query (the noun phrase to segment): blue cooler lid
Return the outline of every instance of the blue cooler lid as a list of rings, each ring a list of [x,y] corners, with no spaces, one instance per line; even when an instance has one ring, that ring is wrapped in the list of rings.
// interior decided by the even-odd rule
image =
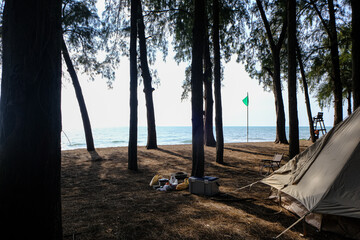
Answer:
[[[205,176],[204,179],[204,180],[213,181],[218,180],[218,177]]]
[[[203,180],[214,181],[219,179],[216,177],[206,176],[202,178],[198,177],[191,176],[190,178],[192,179],[199,180]]]

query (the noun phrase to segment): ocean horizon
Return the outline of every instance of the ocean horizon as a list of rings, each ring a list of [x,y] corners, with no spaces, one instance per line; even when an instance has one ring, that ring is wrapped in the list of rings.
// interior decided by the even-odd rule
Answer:
[[[128,146],[129,134],[129,127],[109,127],[107,128],[96,128],[92,129],[95,147],[95,148],[118,147]],[[156,126],[157,136],[157,145],[167,145],[192,144],[192,126]],[[61,134],[61,150],[68,150],[86,148],[86,144],[85,135],[83,129],[72,130],[64,130]],[[248,142],[270,142],[275,140],[276,132],[276,126],[249,126]],[[247,142],[247,126],[223,126],[224,138],[224,143],[230,143]],[[147,127],[143,126],[138,127],[138,146],[146,146],[147,140]],[[309,127],[301,126],[299,129],[299,139],[309,139],[310,135],[309,131]],[[288,132],[289,128],[286,126],[286,133],[288,138]],[[332,127],[327,127],[328,132]],[[216,136],[214,127],[214,137]]]

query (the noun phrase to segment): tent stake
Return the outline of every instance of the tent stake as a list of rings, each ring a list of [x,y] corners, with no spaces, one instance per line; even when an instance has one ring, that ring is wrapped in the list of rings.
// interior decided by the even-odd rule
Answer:
[[[307,213],[299,219],[286,229],[274,238],[275,239],[277,239],[293,227],[298,223],[304,219],[310,212]]]

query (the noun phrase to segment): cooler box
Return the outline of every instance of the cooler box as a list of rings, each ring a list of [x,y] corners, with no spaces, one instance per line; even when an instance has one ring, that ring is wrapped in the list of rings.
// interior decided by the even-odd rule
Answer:
[[[202,195],[211,196],[215,195],[219,193],[219,178],[215,177],[212,177],[206,176],[202,178],[194,177],[189,177],[189,189],[190,193],[195,194]]]

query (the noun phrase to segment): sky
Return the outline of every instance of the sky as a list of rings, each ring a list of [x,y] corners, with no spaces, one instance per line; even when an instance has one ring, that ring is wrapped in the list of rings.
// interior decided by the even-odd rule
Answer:
[[[251,79],[244,69],[244,65],[233,60],[228,63],[223,63],[224,72],[222,87],[223,126],[247,126],[247,110],[242,100],[249,93],[249,126],[276,126],[276,117],[274,96],[272,92],[266,92],[256,79]],[[129,126],[129,84],[130,80],[129,73],[129,58],[123,57],[119,67],[116,71],[116,78],[112,89],[108,89],[105,79],[98,78],[92,82],[89,76],[78,74],[90,119],[93,128]],[[185,75],[185,69],[188,63],[177,64],[173,59],[172,47],[170,45],[169,54],[163,63],[162,57],[158,57],[155,65],[149,67],[157,69],[160,83],[153,93],[156,126],[191,126],[191,107],[190,94],[189,99],[181,101],[182,85]],[[82,129],[82,122],[80,112],[73,87],[71,82],[63,80],[62,97],[62,110],[63,130]],[[146,112],[145,99],[142,83],[138,87],[138,126],[146,126]],[[304,96],[299,86],[297,95],[299,126],[308,126],[308,121]],[[320,111],[324,112],[324,118],[325,126],[332,126],[334,117],[333,107],[321,110],[315,99],[311,96],[311,106],[313,117]],[[289,125],[288,118],[288,102],[287,83],[283,84],[283,95],[287,126]],[[104,9],[103,4],[100,0],[97,6],[100,14]],[[344,118],[346,114],[346,106],[344,106]]]
[[[249,93],[249,126],[276,126],[276,119],[274,97],[273,93],[264,91],[262,86],[258,84],[258,80],[249,77],[241,63],[232,60],[224,65],[224,79],[222,83],[223,126],[247,126],[247,110],[242,100]],[[112,89],[108,89],[105,79],[98,77],[93,81],[86,75],[79,74],[79,78],[90,119],[93,128],[129,126],[129,68],[129,60],[124,56],[116,73],[116,78]],[[156,126],[191,126],[191,99],[181,101],[182,83],[185,78],[185,69],[187,63],[177,64],[170,55],[164,63],[160,57],[152,68],[156,68],[160,79],[160,84],[153,93]],[[80,112],[72,83],[68,80],[63,80],[62,95],[62,110],[63,130],[82,129],[82,122]],[[138,87],[138,126],[146,126],[146,108],[142,82]],[[307,116],[304,96],[298,87],[298,108],[299,126],[308,126]],[[323,109],[325,126],[333,126],[333,108]],[[287,86],[285,82],[283,93],[286,117],[286,125],[288,125],[288,99]],[[314,98],[310,98],[313,117],[321,110]],[[344,106],[344,117],[346,113],[346,106]]]

